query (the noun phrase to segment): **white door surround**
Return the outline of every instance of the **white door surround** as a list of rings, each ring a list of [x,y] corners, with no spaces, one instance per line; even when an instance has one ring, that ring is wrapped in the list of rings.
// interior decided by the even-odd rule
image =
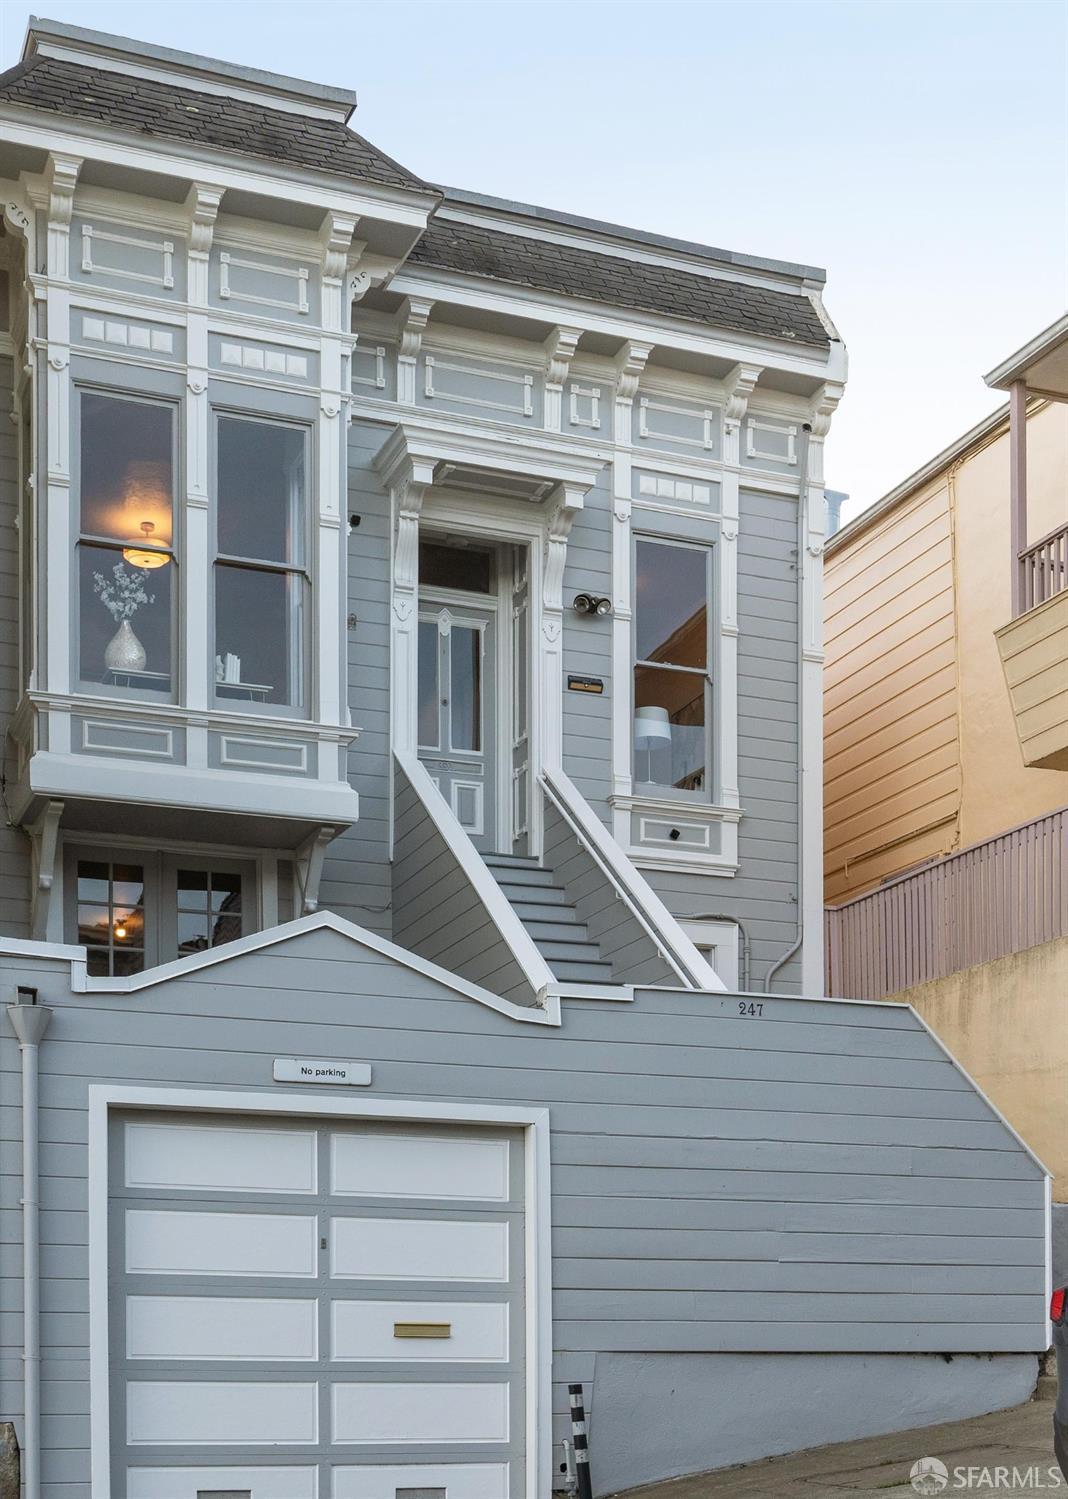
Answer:
[[[530,785],[534,785],[543,766],[563,766],[563,579],[570,528],[606,461],[561,439],[470,434],[460,435],[427,423],[405,421],[396,427],[374,460],[391,496],[391,737],[393,749],[417,754],[418,548],[422,521],[432,521],[435,529],[528,548],[531,663]],[[539,854],[542,846],[542,817],[538,798],[532,798],[529,852]],[[526,497],[515,498],[518,486],[526,486]],[[492,493],[495,480],[500,484],[500,499]]]
[[[111,1499],[111,1430],[109,1270],[109,1127],[111,1111],[132,1109],[214,1115],[294,1118],[301,1116],[322,1121],[375,1121],[516,1128],[523,1130],[524,1183],[525,1431],[526,1495],[531,1499],[551,1491],[551,1278],[548,1110],[505,1106],[436,1104],[418,1101],[354,1100],[339,1097],[311,1098],[307,1094],[157,1087],[89,1086],[89,1255],[91,1468],[94,1499]]]

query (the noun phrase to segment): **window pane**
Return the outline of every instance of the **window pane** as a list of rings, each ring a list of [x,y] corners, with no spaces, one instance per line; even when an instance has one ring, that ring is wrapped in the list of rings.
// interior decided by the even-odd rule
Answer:
[[[218,421],[218,551],[225,555],[299,565],[303,564],[304,542],[305,432],[300,428],[223,416]]]
[[[80,649],[80,675],[83,682],[100,683],[113,688],[128,688],[165,693],[171,691],[171,595],[174,564],[149,571],[129,565],[120,549],[83,543],[79,545]]]
[[[170,547],[173,537],[173,407],[85,391],[80,396],[80,486],[81,532],[125,542],[147,542]]]
[[[476,548],[453,546],[438,542],[422,541],[419,547],[419,582],[422,587],[442,587],[480,593],[490,593],[492,572],[490,553]]]
[[[215,653],[216,697],[275,705],[302,706],[303,691],[303,641],[304,579],[298,575],[217,564],[215,571]]]
[[[109,898],[108,888],[109,870],[107,864],[85,861],[78,861],[77,892],[79,901],[107,902]]]
[[[143,865],[100,861],[77,861],[77,907],[78,941],[86,946],[89,954],[88,971],[95,974],[127,974],[141,971],[144,966],[145,923]]]
[[[706,783],[706,679],[703,674],[663,670],[640,666],[635,669],[635,777],[638,781],[686,791],[703,790]]]
[[[472,628],[453,624],[450,634],[451,680],[450,687],[451,748],[458,750],[480,751],[481,745],[481,632]]]
[[[677,665],[703,667],[707,666],[707,552],[703,549],[676,546],[640,540],[636,545],[636,655],[639,660],[662,661]]]
[[[418,743],[422,746],[436,748],[440,747],[439,718],[439,658],[438,654],[439,636],[436,621],[420,621],[418,636]]]
[[[110,913],[107,906],[78,905],[78,943],[93,947],[110,945]]]
[[[182,957],[205,950],[209,945],[209,919],[206,913],[192,913],[182,912],[177,915],[178,955]]]
[[[243,926],[240,912],[227,910],[215,916],[211,924],[210,945],[215,947],[237,939],[242,935]]]
[[[217,913],[221,911],[232,913],[240,910],[241,902],[241,877],[238,873],[213,871],[210,876],[210,909]]]
[[[112,956],[112,971],[115,976],[124,976],[133,974],[143,971],[144,965],[144,955],[143,951],[132,949],[116,949]]]

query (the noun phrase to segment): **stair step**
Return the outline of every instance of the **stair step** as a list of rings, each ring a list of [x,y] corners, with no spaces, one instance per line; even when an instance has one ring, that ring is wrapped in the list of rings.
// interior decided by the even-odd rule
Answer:
[[[560,961],[551,965],[556,980],[590,984],[611,984],[615,982],[611,966],[605,962],[570,962]]]
[[[490,868],[501,888],[523,889],[553,887],[554,878],[551,871],[539,868],[521,868],[511,867],[496,869]]]
[[[587,949],[590,943],[588,927],[575,919],[549,920],[540,919],[528,920],[521,919],[528,933],[539,947],[546,943],[576,945]],[[574,913],[569,908],[563,915],[573,917]]]
[[[499,882],[500,888],[513,906],[536,906],[550,909],[553,913],[553,920],[558,909],[571,909],[564,891],[557,886],[511,886],[506,882]]]
[[[536,923],[569,924],[574,928],[584,924],[579,922],[579,918],[573,907],[563,902],[540,902],[528,901],[524,898],[511,903],[515,913],[524,924],[529,926]]]
[[[599,948],[589,941],[551,940],[542,940],[535,936],[535,944],[551,966],[556,962],[570,962],[599,964],[603,962]]]
[[[485,854],[482,859],[489,867],[514,868],[537,868],[541,867],[539,860],[532,856],[520,856],[504,854]]]

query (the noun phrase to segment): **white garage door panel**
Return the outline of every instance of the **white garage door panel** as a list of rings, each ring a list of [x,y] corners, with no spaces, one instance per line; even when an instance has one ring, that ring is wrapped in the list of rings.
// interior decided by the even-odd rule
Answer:
[[[219,1445],[309,1443],[317,1441],[317,1385],[313,1383],[130,1381],[127,1386],[127,1442],[132,1445]]]
[[[508,1305],[500,1303],[399,1302],[337,1300],[332,1305],[332,1358],[412,1362],[502,1361],[508,1358]],[[396,1337],[395,1324],[423,1322],[448,1323],[451,1335],[438,1338]]]
[[[435,1443],[504,1442],[508,1440],[508,1384],[418,1383],[337,1383],[332,1388],[333,1440],[338,1443]]]
[[[331,1499],[394,1499],[397,1489],[445,1489],[449,1499],[508,1499],[509,1489],[507,1464],[482,1464],[408,1465],[396,1466],[334,1467]],[[130,1494],[129,1499],[147,1499],[147,1496]],[[159,1499],[171,1499],[171,1495],[161,1495]]]
[[[250,1490],[256,1499],[317,1499],[317,1467],[295,1468],[229,1467],[207,1468],[131,1468],[127,1470],[127,1499],[196,1499],[201,1490],[216,1491]],[[391,1491],[388,1499],[395,1499]]]
[[[128,1358],[218,1360],[317,1359],[317,1301],[311,1300],[224,1297],[132,1296],[127,1298],[127,1354]]]
[[[508,1143],[500,1140],[453,1139],[403,1136],[335,1134],[332,1139],[332,1189],[335,1193],[400,1198],[412,1197],[499,1201],[508,1201]]]
[[[131,1273],[273,1276],[281,1277],[314,1276],[317,1272],[317,1220],[311,1216],[129,1209],[126,1213],[126,1270]]]
[[[316,1155],[314,1131],[292,1131],[220,1126],[128,1123],[126,1127],[126,1183],[128,1187],[247,1192],[278,1192],[313,1193],[316,1189]]]
[[[338,1277],[393,1280],[458,1281],[506,1281],[508,1277],[508,1223],[429,1220],[350,1219],[341,1217],[332,1219],[332,1273]]]

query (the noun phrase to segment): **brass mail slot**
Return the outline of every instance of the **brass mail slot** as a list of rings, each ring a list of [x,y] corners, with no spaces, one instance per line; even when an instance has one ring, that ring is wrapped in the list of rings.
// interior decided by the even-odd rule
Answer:
[[[394,1338],[423,1339],[431,1338],[446,1339],[451,1337],[451,1322],[394,1322]]]

